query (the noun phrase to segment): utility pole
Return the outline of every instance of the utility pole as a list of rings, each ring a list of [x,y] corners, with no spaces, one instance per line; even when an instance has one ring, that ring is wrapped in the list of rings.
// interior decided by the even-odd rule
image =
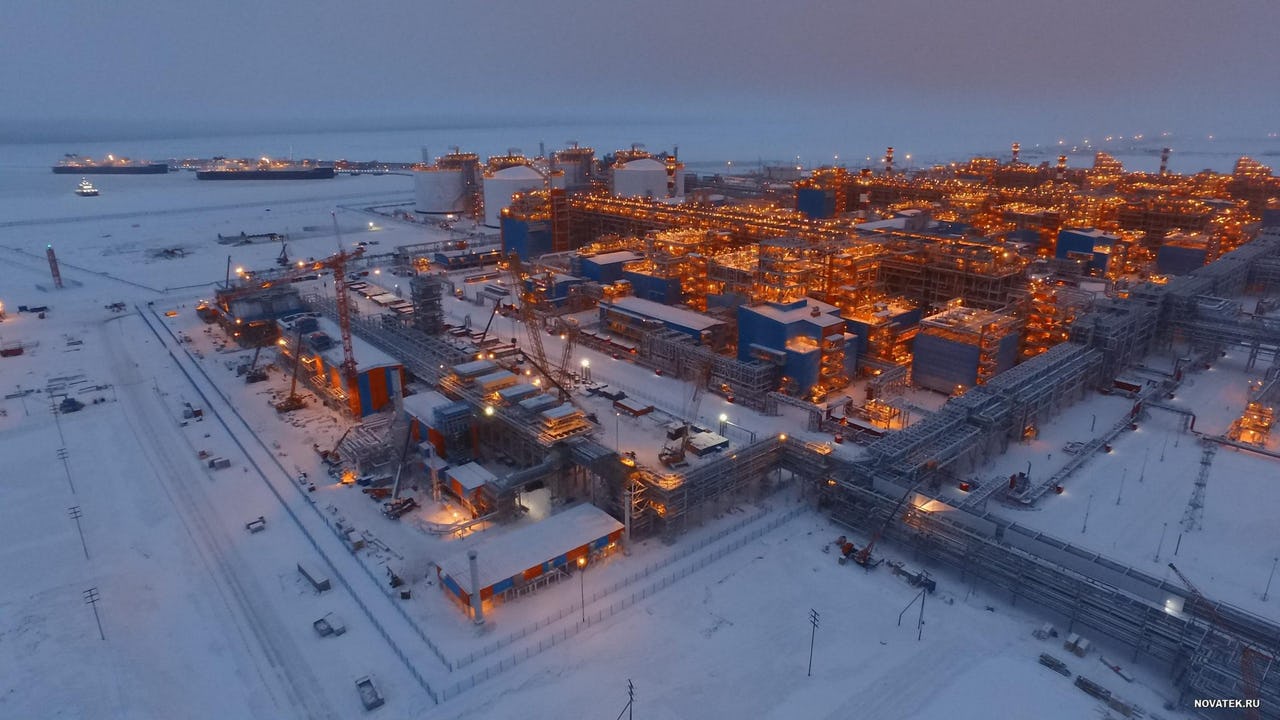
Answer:
[[[71,490],[74,496],[76,493],[69,468],[68,458],[69,454],[65,447],[57,449],[56,453],[57,457],[61,460],[64,466],[64,470]]]
[[[1082,534],[1085,534],[1087,531],[1087,523],[1090,513],[1093,494],[1091,493],[1088,499],[1086,510],[1082,526]]]
[[[80,521],[82,514],[79,506],[71,506],[68,510],[69,515],[76,523],[82,544],[82,546],[86,560],[90,559]]]
[[[100,634],[100,638],[105,641],[105,636],[102,628],[99,614],[96,605],[100,599],[97,587],[86,589],[82,594],[85,600],[86,604],[90,604],[93,610]]]
[[[811,609],[809,615],[809,620],[811,624],[811,643],[807,676],[811,677],[813,653],[814,649],[814,644],[816,636],[816,630],[819,625],[820,618],[818,613],[815,609]]]
[[[627,682],[628,696],[628,702],[618,717],[619,720],[625,715],[631,720],[632,716],[634,700],[634,686],[631,680],[629,678]]]

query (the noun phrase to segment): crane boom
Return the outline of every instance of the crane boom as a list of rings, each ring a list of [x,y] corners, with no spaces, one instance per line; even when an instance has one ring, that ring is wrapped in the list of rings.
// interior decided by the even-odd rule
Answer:
[[[855,563],[866,567],[874,567],[871,556],[875,546],[906,501],[912,494],[921,481],[917,479],[903,494],[883,522],[870,539],[867,545],[854,556]]]
[[[1259,693],[1256,662],[1268,657],[1240,638],[1240,649],[1241,686],[1245,699],[1257,700]],[[1210,602],[1193,582],[1178,569],[1171,561],[1168,566],[1177,576],[1191,594],[1194,602],[1208,614],[1209,625],[1208,632],[1214,632],[1224,625],[1216,604]],[[1246,707],[1244,716],[1249,720],[1258,719],[1258,711],[1256,707]]]
[[[340,230],[336,218],[336,212],[331,212],[338,251],[327,265],[333,269],[335,281],[336,304],[343,350],[342,375],[345,380],[348,405],[353,417],[361,417],[361,411],[358,387],[358,371],[354,354],[350,323],[350,307],[346,284],[346,268],[347,252],[342,246]]]

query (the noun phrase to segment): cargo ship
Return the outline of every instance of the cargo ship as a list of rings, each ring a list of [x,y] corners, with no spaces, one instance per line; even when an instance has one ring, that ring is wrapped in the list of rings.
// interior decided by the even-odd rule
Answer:
[[[297,180],[330,179],[335,177],[335,170],[333,166],[322,166],[307,162],[276,161],[263,157],[256,164],[248,160],[237,160],[219,159],[214,163],[196,171],[197,180]]]
[[[108,155],[104,160],[98,160],[73,154],[68,154],[58,164],[52,167],[52,173],[59,174],[163,174],[170,172],[167,162],[156,162],[134,161],[127,158],[117,158],[113,155]]]

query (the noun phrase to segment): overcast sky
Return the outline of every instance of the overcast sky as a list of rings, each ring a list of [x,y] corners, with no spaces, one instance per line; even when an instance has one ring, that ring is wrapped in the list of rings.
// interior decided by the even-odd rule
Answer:
[[[975,127],[1048,135],[1175,130],[1250,135],[1280,130],[1280,0],[1085,0],[1068,3],[1027,0],[777,0],[773,2],[669,0],[639,2],[356,0],[5,0],[0,18],[0,118],[9,129],[68,121],[263,123],[427,124],[461,116],[491,118],[589,116],[597,118],[648,116],[775,118],[780,122],[850,123],[875,130],[909,124],[928,133]]]

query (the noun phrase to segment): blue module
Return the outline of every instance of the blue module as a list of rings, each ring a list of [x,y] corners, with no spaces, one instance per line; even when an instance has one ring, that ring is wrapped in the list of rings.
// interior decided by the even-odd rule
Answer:
[[[679,278],[664,278],[649,274],[632,271],[623,271],[623,278],[631,282],[633,294],[635,297],[667,305],[678,304],[682,298],[682,292]]]
[[[1162,273],[1172,275],[1186,275],[1205,265],[1207,258],[1207,249],[1203,247],[1193,247],[1165,244],[1160,247],[1157,252],[1157,269]]]
[[[575,257],[571,263],[571,267],[578,275],[603,284],[613,283],[623,278],[625,263],[641,259],[639,254],[628,251],[619,251],[588,257]]]
[[[502,245],[504,254],[514,252],[518,254],[522,260],[529,260],[551,252],[552,246],[552,235],[549,220],[530,221],[503,216],[500,221]]]
[[[921,333],[915,340],[913,353],[912,382],[918,386],[949,394],[959,386],[969,389],[976,385],[981,354],[978,345],[959,342],[935,335]],[[996,354],[996,371],[1002,372],[1016,364],[1019,341],[1019,334],[1011,333],[1001,339]]]
[[[796,190],[796,209],[812,219],[823,219],[830,218],[834,215],[836,202],[833,191],[820,188],[803,187]]]

